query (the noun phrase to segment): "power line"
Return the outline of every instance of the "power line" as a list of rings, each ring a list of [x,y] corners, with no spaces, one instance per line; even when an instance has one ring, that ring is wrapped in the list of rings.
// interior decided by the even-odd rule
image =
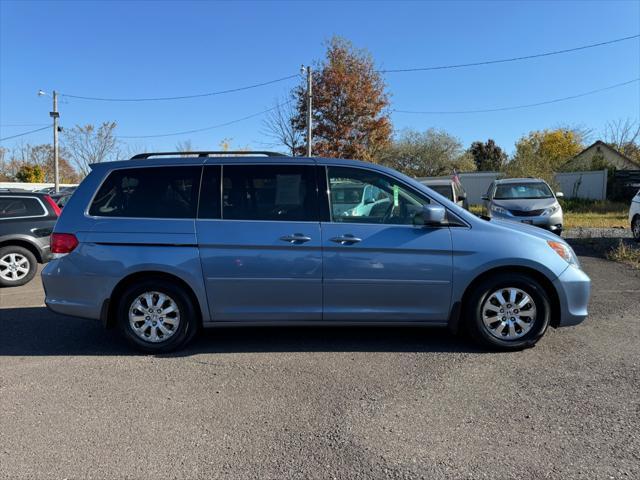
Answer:
[[[640,77],[629,81],[582,93],[574,95],[551,100],[528,104],[504,107],[501,107],[486,109],[451,111],[417,111],[393,109],[392,112],[400,113],[413,114],[462,114],[483,113],[503,111],[513,110],[533,107],[556,103],[578,98],[621,87],[636,82],[640,81]]]
[[[1,138],[0,137],[0,142],[3,141],[27,135],[41,131],[51,128],[51,125],[50,125],[45,126],[45,127],[25,132],[15,135],[7,137]]]
[[[0,127],[22,127],[41,126],[47,125],[49,124],[39,123],[17,123],[13,124],[0,124]]]
[[[84,100],[110,102],[139,102],[158,101],[179,100],[214,96],[242,91],[260,87],[288,80],[300,76],[297,74],[292,75],[260,83],[242,87],[231,89],[206,93],[190,95],[166,97],[136,98],[112,98],[96,97],[82,96],[62,93],[61,96],[64,97]]]
[[[119,136],[116,138],[129,139],[133,139],[154,138],[174,136],[184,135],[188,134],[201,132],[218,128],[230,125],[262,115],[292,102],[292,99],[265,110],[240,118],[223,123],[202,128],[170,133],[150,135],[130,136]]]
[[[390,69],[380,70],[380,73],[397,73],[404,72],[427,71],[462,68],[477,66],[512,62],[550,56],[573,52],[603,46],[634,39],[640,37],[640,33],[635,35],[629,36],[607,41],[577,47],[573,48],[553,51],[530,55],[501,59],[477,62],[470,63],[435,66],[411,68],[399,69]]]

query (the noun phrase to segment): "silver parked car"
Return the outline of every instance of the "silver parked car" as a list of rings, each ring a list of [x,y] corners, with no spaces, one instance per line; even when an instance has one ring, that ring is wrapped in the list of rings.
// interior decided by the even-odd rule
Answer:
[[[180,157],[176,154],[140,154],[127,161],[98,163],[66,204],[50,241],[55,258],[42,272],[47,306],[58,313],[102,320],[106,326],[117,326],[133,345],[146,352],[166,351],[184,346],[200,328],[233,325],[411,325],[449,327],[452,331],[467,330],[480,344],[512,351],[534,345],[549,327],[576,325],[586,318],[591,283],[569,245],[555,235],[529,226],[479,218],[416,181],[389,168],[357,161],[317,158],[292,158],[274,154],[227,156],[214,152],[200,152],[198,157]]]
[[[482,197],[487,214],[490,218],[515,221],[544,228],[560,236],[563,229],[563,211],[557,199],[564,197],[560,191],[554,194],[549,186],[544,180],[531,178],[513,178],[496,180],[490,185],[486,195]]]
[[[451,179],[425,179],[419,181],[424,185],[428,187],[462,207],[468,210],[468,201],[466,192],[461,183],[457,183]]]

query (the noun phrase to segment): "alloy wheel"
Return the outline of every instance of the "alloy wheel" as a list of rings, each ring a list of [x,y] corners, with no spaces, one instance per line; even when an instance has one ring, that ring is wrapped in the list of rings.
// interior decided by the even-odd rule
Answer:
[[[495,291],[488,296],[484,302],[481,310],[483,323],[487,331],[493,336],[502,340],[516,340],[527,334],[531,329],[535,323],[536,317],[536,306],[534,301],[530,295],[521,289],[513,287],[506,287]]]
[[[0,258],[0,278],[1,278],[7,281],[14,282],[18,281],[28,275],[31,266],[28,258],[18,253],[9,253]]]
[[[180,311],[176,302],[169,296],[163,293],[155,291],[150,291],[142,294],[135,298],[131,304],[129,310],[129,324],[132,330],[138,337],[147,342],[156,343],[165,342],[175,334],[180,324]]]

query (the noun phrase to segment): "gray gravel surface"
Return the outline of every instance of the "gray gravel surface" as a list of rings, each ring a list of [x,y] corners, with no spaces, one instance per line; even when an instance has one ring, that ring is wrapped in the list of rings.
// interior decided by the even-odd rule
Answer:
[[[132,354],[114,332],[106,332],[95,322],[54,315],[43,309],[39,279],[22,288],[0,290],[0,478],[71,479],[257,478],[264,479],[312,478],[593,479],[640,479],[640,273],[622,265],[585,255],[580,259],[595,283],[590,318],[578,327],[549,331],[537,347],[518,353],[486,353],[440,330],[393,328],[323,328],[233,329],[209,331],[184,353],[157,357]]]

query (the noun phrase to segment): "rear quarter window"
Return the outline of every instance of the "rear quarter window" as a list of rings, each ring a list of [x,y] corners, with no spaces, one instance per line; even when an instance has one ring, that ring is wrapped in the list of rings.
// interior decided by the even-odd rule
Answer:
[[[8,196],[2,197],[0,195],[0,219],[7,218],[34,217],[47,215],[47,212],[41,203],[38,199],[31,197],[12,197]]]
[[[93,216],[110,217],[154,218],[195,218],[200,178],[202,167],[196,166],[187,166],[183,167],[151,167],[122,169],[111,172],[96,194],[89,209],[89,214]]]

